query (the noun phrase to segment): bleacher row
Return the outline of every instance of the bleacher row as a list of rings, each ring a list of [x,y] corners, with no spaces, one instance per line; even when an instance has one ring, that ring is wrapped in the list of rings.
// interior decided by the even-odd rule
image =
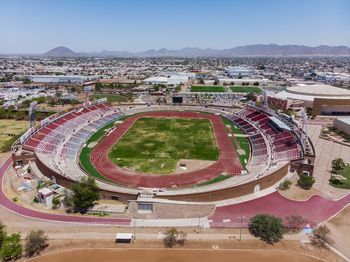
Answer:
[[[259,157],[255,161],[259,162],[263,162],[268,158],[264,156],[267,152],[265,142],[265,148],[263,145],[263,138],[260,133],[261,138],[258,135],[258,129],[253,130],[251,127],[253,127],[246,119],[258,126],[268,138],[273,154],[273,161],[286,161],[293,160],[301,158],[302,149],[299,141],[295,135],[292,131],[284,130],[278,130],[271,125],[270,122],[269,115],[261,111],[248,107],[240,111],[239,111],[233,120],[237,124],[248,134],[253,148],[253,156]],[[240,119],[237,115],[242,116]],[[246,120],[242,119],[245,118]]]
[[[74,159],[78,152],[80,147],[91,134],[104,125],[121,117],[124,114],[120,112],[113,107],[107,104],[102,103],[83,108],[69,113],[53,121],[42,127],[23,144],[23,149],[34,151],[42,155],[46,155],[50,158],[57,154],[59,145],[62,145],[62,149],[60,152],[59,160],[63,160],[67,158]]]
[[[299,141],[291,131],[282,131],[276,130],[273,126],[269,124],[269,115],[263,112],[248,107],[238,112],[236,115],[229,115],[228,118],[242,129],[249,137],[252,147],[252,164],[264,164],[268,159],[267,153],[268,153],[265,141],[258,128],[255,126],[261,127],[260,128],[269,139],[270,147],[272,148],[273,160],[276,161],[285,161],[297,159],[301,158],[301,146]],[[257,126],[250,124],[252,123]]]

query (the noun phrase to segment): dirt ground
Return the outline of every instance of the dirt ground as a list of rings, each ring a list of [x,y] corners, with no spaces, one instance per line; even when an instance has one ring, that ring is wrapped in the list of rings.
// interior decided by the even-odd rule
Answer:
[[[311,196],[315,195],[319,195],[324,197],[328,197],[320,191],[315,188],[310,188],[312,189],[307,190],[300,188],[297,184],[298,176],[296,173],[290,180],[292,183],[292,185],[290,185],[290,188],[284,191],[280,190],[279,191],[281,194],[287,198],[295,200],[306,200],[310,198]]]
[[[18,135],[25,131],[28,127],[29,126],[28,121],[19,121],[11,119],[1,119],[0,124],[0,147],[7,141],[11,139],[13,137],[9,136],[11,134]]]
[[[350,257],[350,248],[349,250],[350,244],[350,206],[347,206],[345,209],[336,216],[327,222],[326,224],[330,229],[332,233],[332,238],[335,242],[335,247],[341,252],[348,257]]]
[[[196,160],[182,159],[178,161],[176,165],[176,170],[177,171],[173,172],[175,174],[180,173],[191,172],[196,170],[203,169],[215,163],[215,161],[203,160]],[[185,164],[186,166],[186,170],[183,170],[180,166],[180,164]],[[168,173],[171,174],[173,174],[172,173]]]
[[[78,261],[93,262],[97,260],[100,262],[107,261],[116,261],[121,262],[125,261],[146,262],[150,261],[155,262],[192,262],[213,261],[217,262],[236,261],[244,262],[245,261],[252,261],[267,262],[282,261],[286,262],[293,261],[306,262],[321,261],[321,260],[306,254],[301,254],[291,250],[217,250],[183,250],[147,249],[76,249],[52,254],[36,258],[30,261],[40,262],[43,261],[53,262],[64,261]]]

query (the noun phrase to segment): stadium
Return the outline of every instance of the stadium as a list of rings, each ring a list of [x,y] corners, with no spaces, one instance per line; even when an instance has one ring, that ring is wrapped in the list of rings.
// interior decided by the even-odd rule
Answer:
[[[270,97],[270,103],[278,107],[283,104],[282,109],[286,109],[289,107],[293,107],[293,104],[299,106],[305,107],[309,107],[313,108],[313,113],[315,116],[320,115],[333,116],[350,115],[350,91],[345,89],[323,84],[312,84],[310,85],[300,84],[298,85],[289,87],[284,91],[275,94]]]
[[[14,144],[12,158],[14,166],[28,164],[36,175],[46,177],[52,181],[66,187],[86,176],[91,176],[97,181],[102,198],[134,203],[138,210],[153,210],[157,204],[196,204],[214,203],[251,194],[259,194],[260,191],[275,187],[288,175],[289,171],[312,175],[315,154],[312,143],[304,131],[292,118],[250,105],[243,108],[176,104],[170,105],[145,105],[113,106],[101,99],[94,103],[89,102],[68,112],[55,114],[43,120],[37,128],[32,127]]]

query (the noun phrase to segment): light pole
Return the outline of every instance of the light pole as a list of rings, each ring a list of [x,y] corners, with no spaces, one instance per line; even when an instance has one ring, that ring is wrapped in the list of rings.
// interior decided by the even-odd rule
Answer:
[[[241,217],[238,217],[240,221],[240,234],[239,232],[240,236],[239,237],[239,241],[241,241],[242,230],[242,226],[243,220],[245,217],[243,216],[239,216]]]
[[[136,239],[136,223],[135,216],[133,213],[133,237],[135,241]]]
[[[203,214],[199,213],[198,222],[199,232],[201,229],[201,224],[200,222],[201,216]]]

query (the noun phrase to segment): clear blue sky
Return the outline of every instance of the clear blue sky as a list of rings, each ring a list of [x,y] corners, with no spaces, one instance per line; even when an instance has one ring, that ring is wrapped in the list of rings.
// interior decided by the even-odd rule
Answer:
[[[120,50],[137,51],[162,48],[177,49],[184,47],[219,48],[228,48],[240,45],[251,44],[267,43],[288,44],[301,44],[315,46],[322,44],[350,46],[350,0],[187,0],[161,0],[157,1],[149,0],[114,0],[6,0],[0,0],[0,53],[18,52],[41,53],[57,46],[64,45],[76,51]]]

